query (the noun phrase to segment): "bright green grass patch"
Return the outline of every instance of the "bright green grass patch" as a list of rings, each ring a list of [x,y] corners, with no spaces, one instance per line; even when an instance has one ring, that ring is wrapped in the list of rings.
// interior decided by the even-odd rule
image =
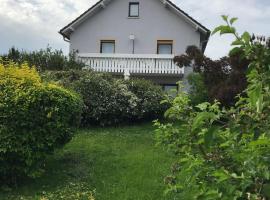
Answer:
[[[56,152],[56,154],[48,159],[45,175],[38,179],[34,180],[28,181],[21,186],[8,192],[0,192],[0,199],[35,199],[40,200],[42,196],[45,199],[85,199],[90,200],[91,192],[94,192],[95,200],[158,200],[167,199],[164,195],[165,186],[162,179],[169,174],[170,165],[173,159],[163,150],[155,146],[155,142],[153,138],[153,127],[150,125],[141,125],[139,126],[134,126],[115,128],[92,128],[88,130],[80,130],[73,140],[60,151]]]

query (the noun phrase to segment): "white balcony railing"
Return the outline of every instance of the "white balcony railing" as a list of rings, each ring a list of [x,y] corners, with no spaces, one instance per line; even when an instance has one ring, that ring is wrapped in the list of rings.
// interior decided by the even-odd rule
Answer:
[[[174,64],[173,59],[175,55],[169,55],[147,54],[97,54],[88,53],[84,54],[78,54],[78,60],[86,64],[86,68],[90,68],[96,71],[101,72],[124,73],[128,71],[129,73],[138,74],[184,74],[184,68],[180,68]]]

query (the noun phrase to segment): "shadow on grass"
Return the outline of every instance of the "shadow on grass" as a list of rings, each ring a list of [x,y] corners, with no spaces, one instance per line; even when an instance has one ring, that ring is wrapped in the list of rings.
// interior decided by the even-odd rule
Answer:
[[[155,147],[155,142],[153,138],[153,126],[148,124],[146,125],[121,127],[113,128],[95,128],[80,130],[70,143],[65,146],[62,150],[57,151],[54,155],[49,157],[46,163],[46,173],[38,179],[25,181],[19,188],[5,193],[0,193],[0,200],[7,200],[19,199],[28,200],[40,200],[41,196],[51,200],[65,199],[63,200],[75,199],[84,200],[84,197],[74,199],[73,195],[78,193],[82,194],[86,193],[89,200],[91,192],[95,191],[94,197],[98,200],[161,200],[165,199],[164,194],[165,186],[162,179],[168,174],[173,159],[165,152],[161,149]]]
[[[21,199],[26,200],[31,199],[35,199],[39,200],[43,198],[47,200],[64,199],[75,199],[74,194],[79,195],[75,197],[81,199],[89,199],[89,198],[93,192],[94,188],[91,188],[89,184],[89,175],[94,162],[86,158],[85,153],[83,152],[58,151],[54,156],[48,157],[45,168],[45,172],[40,178],[34,179],[27,179],[22,182],[17,188],[13,188],[8,191],[0,191],[0,200],[16,200]]]

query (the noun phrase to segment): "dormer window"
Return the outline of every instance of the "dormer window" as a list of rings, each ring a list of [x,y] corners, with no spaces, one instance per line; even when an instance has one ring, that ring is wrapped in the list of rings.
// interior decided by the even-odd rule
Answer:
[[[129,17],[139,17],[139,2],[130,2],[129,5]]]

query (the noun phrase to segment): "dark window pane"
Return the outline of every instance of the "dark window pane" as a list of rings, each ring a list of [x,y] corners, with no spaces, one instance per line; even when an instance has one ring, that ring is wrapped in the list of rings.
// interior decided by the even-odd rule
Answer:
[[[135,3],[130,3],[129,6],[129,17],[138,17],[139,15],[139,3],[137,3],[133,2]]]

